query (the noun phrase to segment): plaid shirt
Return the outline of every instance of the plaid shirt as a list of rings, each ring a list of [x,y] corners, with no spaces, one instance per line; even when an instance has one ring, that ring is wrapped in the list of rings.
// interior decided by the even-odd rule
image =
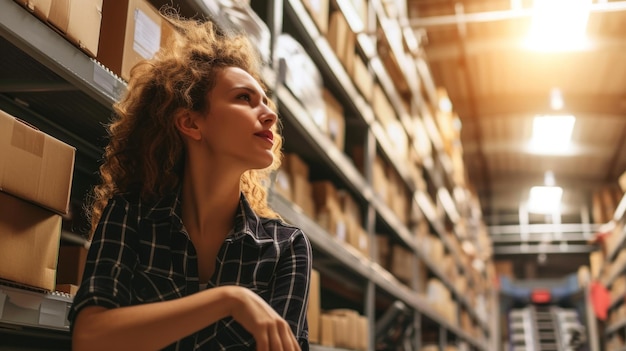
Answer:
[[[182,224],[179,193],[172,193],[153,205],[148,205],[130,196],[117,196],[111,199],[104,211],[95,233],[88,255],[82,282],[69,313],[68,318],[72,324],[78,311],[87,306],[95,305],[111,308],[175,299],[199,292],[198,262],[194,247]],[[312,254],[310,244],[301,230],[276,219],[259,218],[253,211],[242,193],[234,227],[222,245],[217,256],[215,271],[209,283],[208,288],[226,285],[237,285],[247,287],[258,294],[286,319],[303,350],[308,350],[308,330],[306,315]],[[225,318],[169,346],[164,350],[252,350],[255,346],[253,337],[238,323],[231,318]]]

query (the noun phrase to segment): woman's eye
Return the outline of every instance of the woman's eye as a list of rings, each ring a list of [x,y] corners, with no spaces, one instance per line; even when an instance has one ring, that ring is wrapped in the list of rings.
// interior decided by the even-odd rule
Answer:
[[[248,94],[242,94],[237,97],[237,98],[241,100],[248,101],[248,102],[251,101],[251,96]]]

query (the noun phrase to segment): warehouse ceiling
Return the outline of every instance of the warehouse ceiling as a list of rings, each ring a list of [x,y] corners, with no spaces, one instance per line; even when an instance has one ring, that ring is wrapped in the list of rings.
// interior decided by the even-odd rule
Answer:
[[[482,1],[474,0],[406,0],[411,27],[421,35],[425,55],[436,83],[445,88],[462,123],[462,141],[465,163],[470,181],[480,196],[484,216],[488,222],[496,217],[505,222],[506,214],[516,222],[520,204],[526,199],[530,186],[543,185],[547,170],[553,172],[555,183],[563,188],[563,213],[580,214],[582,206],[591,204],[591,192],[606,184],[615,184],[620,174],[626,170],[626,1],[590,3],[586,34],[588,42],[581,48],[553,51],[566,40],[562,37],[548,43],[548,51],[529,48],[527,38],[533,19],[532,1],[507,0]],[[573,115],[575,119],[570,148],[560,154],[544,155],[532,150],[529,145],[535,115]],[[539,30],[539,38],[548,39],[553,30],[563,30],[570,35],[574,30],[559,22],[574,13],[573,0],[559,9],[559,14],[550,18],[548,28]],[[551,95],[562,97],[562,108],[551,108]],[[555,140],[560,129],[555,127]]]

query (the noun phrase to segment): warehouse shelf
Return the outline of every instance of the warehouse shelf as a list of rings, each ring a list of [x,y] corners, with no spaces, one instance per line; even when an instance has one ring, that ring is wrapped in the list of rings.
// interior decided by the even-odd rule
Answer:
[[[622,267],[613,267],[615,258],[623,247],[626,240],[626,226],[625,225],[618,234],[619,236],[616,240],[614,245],[611,250],[607,253],[606,258],[602,265],[601,272],[611,268],[612,274],[603,281],[604,286],[610,287],[618,276],[626,270],[626,262],[622,263]],[[613,219],[616,223],[624,220],[626,209],[626,194],[624,194],[614,214]]]
[[[90,58],[45,24],[14,2],[6,0],[3,4],[3,9],[0,13],[0,36],[61,78],[68,84],[63,88],[86,95],[81,104],[98,110],[97,117],[87,116],[81,123],[102,129],[102,135],[81,134],[76,131],[80,126],[71,127],[42,115],[33,117],[45,124],[44,130],[53,130],[52,134],[77,147],[77,154],[95,163],[100,158],[102,151],[93,138],[106,134],[101,125],[109,116],[111,106],[126,89],[126,83],[95,60]],[[369,105],[358,91],[326,40],[319,32],[300,0],[284,0],[285,15],[292,17],[298,26],[315,61],[334,87],[340,87],[341,101],[356,111],[365,125],[369,126],[385,156],[400,175],[409,189],[416,192],[413,202],[417,203],[443,242],[448,252],[453,255],[459,270],[464,271],[465,267],[451,244],[430,200],[424,201],[428,194],[416,190],[405,164],[395,156],[389,139]],[[383,200],[376,196],[372,188],[346,155],[340,150],[319,130],[306,111],[284,85],[277,84],[274,91],[284,114],[319,150],[326,163],[352,190],[372,205],[376,212],[400,240],[414,251],[455,296],[455,300],[468,312],[483,331],[488,332],[487,324],[476,313],[462,291],[457,291],[452,282],[445,278],[437,263],[428,259],[415,244],[414,236]],[[426,301],[396,279],[383,268],[350,249],[338,244],[338,240],[329,240],[331,236],[286,200],[270,192],[270,205],[287,219],[297,223],[311,240],[315,248],[325,252],[338,262],[376,285],[393,296],[404,301],[414,309],[461,339],[482,350],[487,350],[483,338],[476,338],[458,327],[441,318]],[[389,95],[402,123],[408,130],[410,118],[399,102],[397,92]],[[373,60],[372,65],[380,81],[390,89],[391,81],[378,58]],[[365,53],[372,41],[360,33],[357,37]],[[66,240],[80,244],[84,242],[74,234],[65,232],[62,236]],[[265,67],[264,78],[267,82],[275,82],[276,76]],[[93,170],[87,167],[80,171],[81,177],[93,176]],[[454,223],[454,212],[448,203],[443,208]],[[207,9],[202,1],[194,0],[196,8]],[[328,350],[312,344],[311,349],[321,351]],[[15,104],[3,97],[3,105]],[[63,302],[71,303],[71,299],[61,295]],[[58,298],[44,294],[43,299]],[[62,333],[68,329],[64,327],[58,330]],[[42,326],[24,325],[28,328]],[[78,169],[84,163],[77,162]],[[44,330],[56,329],[45,326]]]
[[[11,286],[6,283],[0,283],[0,323],[17,329],[26,328],[40,329],[49,332],[69,332],[69,323],[67,320],[67,314],[73,299],[67,294],[59,292],[47,292],[36,290],[30,290],[25,287]],[[53,335],[59,335],[58,333],[54,333]]]
[[[456,287],[446,278],[436,264],[428,259],[415,244],[414,237],[406,227],[383,201],[375,195],[372,189],[344,154],[338,150],[328,137],[323,134],[308,115],[306,111],[290,92],[284,86],[280,85],[276,89],[276,95],[280,102],[279,106],[284,109],[283,118],[287,118],[296,124],[301,133],[313,141],[313,144],[320,148],[320,152],[327,160],[327,164],[334,168],[335,172],[342,175],[347,184],[362,195],[364,199],[372,204],[377,212],[403,243],[419,254],[430,270],[446,285],[461,304],[479,324],[483,330],[487,331],[488,327],[485,321],[481,320],[465,297],[463,292],[457,291]],[[339,253],[329,252],[334,257],[338,257]],[[459,256],[455,252],[454,256]]]
[[[613,261],[619,251],[622,247],[626,238],[626,230],[623,230],[620,236],[617,240],[616,245],[612,249],[607,255],[607,261]],[[612,219],[617,222],[621,221],[624,218],[626,210],[626,193],[620,201]]]
[[[320,34],[315,24],[306,10],[300,0],[286,0],[285,5],[285,14],[294,18],[295,24],[300,26],[300,31],[303,37],[307,42],[302,45],[313,50],[308,51],[321,71],[325,72],[328,77],[336,79],[335,83],[342,87],[348,97],[347,101],[354,100],[356,109],[361,115],[366,123],[370,124],[371,129],[386,156],[403,179],[411,192],[417,191],[415,184],[410,178],[408,169],[396,158],[383,128],[374,118],[371,108],[357,91],[351,79],[337,58],[324,36]],[[434,216],[427,217],[442,239],[449,252],[453,252],[458,268],[464,273],[466,268],[459,258],[459,253],[455,251],[445,236],[445,232],[437,222]],[[381,65],[376,72],[378,78],[389,85],[388,89],[393,89],[394,93],[388,96],[399,96],[393,87],[390,78]],[[357,38],[361,46],[365,47],[365,51],[371,51],[372,44],[366,42],[370,39],[360,34]],[[404,107],[396,103],[396,110],[404,111]],[[422,203],[417,202],[418,205],[423,212]]]
[[[353,82],[326,39],[319,31],[300,0],[285,0],[285,15],[293,19],[294,24],[304,40],[303,46],[309,48],[307,52],[315,62],[317,67],[330,81],[333,86],[341,87],[340,92],[344,95],[341,102],[351,104],[365,123],[369,125],[386,157],[398,172],[412,192],[416,187],[410,179],[409,171],[400,160],[396,157],[390,142],[384,130],[376,120],[373,111],[368,103],[358,91]]]
[[[8,40],[13,44],[69,82],[74,86],[89,95],[95,100],[104,105],[110,105],[117,100],[126,87],[124,82],[96,61],[90,58],[37,18],[13,1],[5,0],[0,11],[0,35]]]
[[[293,204],[278,194],[272,193],[270,197],[270,205],[289,222],[297,223],[310,240],[313,246],[332,256],[352,271],[371,281],[391,295],[405,302],[418,311],[464,340],[468,341],[478,348],[484,349],[484,343],[474,338],[458,327],[451,324],[439,316],[438,312],[434,311],[425,299],[418,296],[411,290],[399,282],[386,270],[362,255],[356,254],[337,239],[332,236],[293,206]]]

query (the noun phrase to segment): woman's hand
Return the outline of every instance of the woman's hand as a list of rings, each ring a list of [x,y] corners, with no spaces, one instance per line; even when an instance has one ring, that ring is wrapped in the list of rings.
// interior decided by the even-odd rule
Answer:
[[[230,313],[233,319],[243,326],[247,331],[251,333],[257,343],[256,351],[299,351],[300,348],[294,335],[288,323],[264,300],[258,295],[252,291],[246,288],[233,286],[230,295],[232,303]]]

